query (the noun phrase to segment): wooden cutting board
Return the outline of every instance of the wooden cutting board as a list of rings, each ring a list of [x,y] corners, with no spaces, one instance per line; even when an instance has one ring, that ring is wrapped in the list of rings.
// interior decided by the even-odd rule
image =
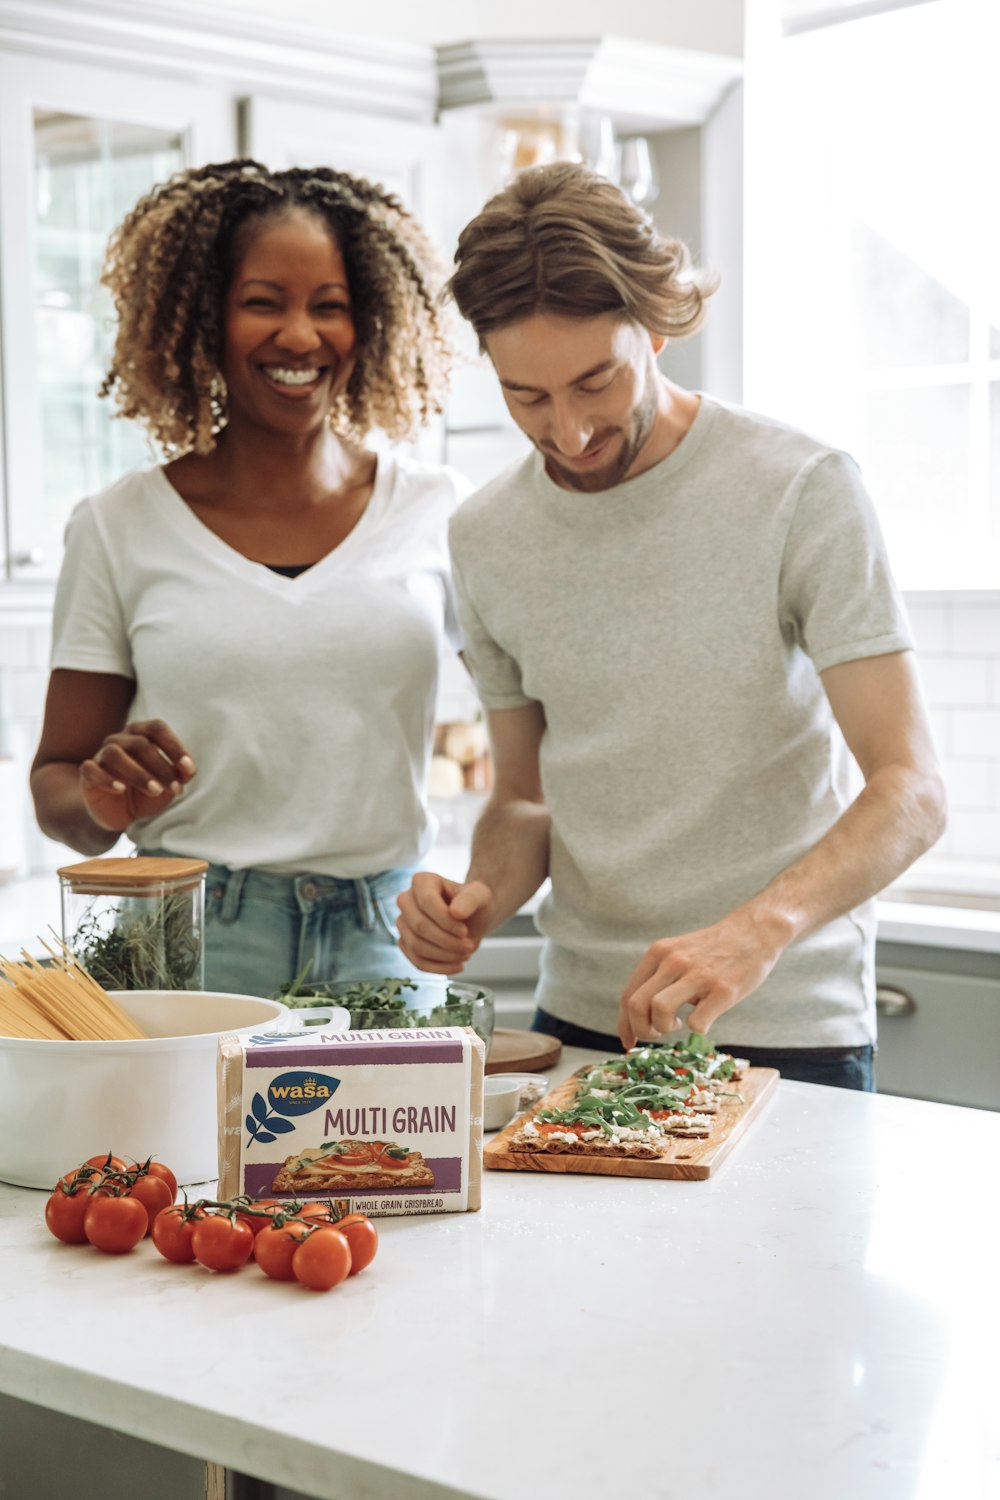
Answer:
[[[485,1068],[487,1074],[510,1072],[541,1072],[558,1062],[562,1051],[561,1041],[545,1034],[514,1029],[496,1028],[493,1034]]]
[[[763,1109],[776,1086],[780,1075],[775,1069],[748,1068],[738,1083],[731,1085],[739,1092],[742,1102],[724,1097],[709,1136],[704,1139],[672,1138],[668,1154],[657,1159],[587,1157],[568,1153],[516,1153],[509,1150],[509,1143],[518,1128],[539,1109],[567,1107],[576,1093],[578,1074],[574,1074],[500,1132],[484,1148],[484,1165],[491,1169],[647,1177],[665,1179],[703,1180],[712,1175]]]

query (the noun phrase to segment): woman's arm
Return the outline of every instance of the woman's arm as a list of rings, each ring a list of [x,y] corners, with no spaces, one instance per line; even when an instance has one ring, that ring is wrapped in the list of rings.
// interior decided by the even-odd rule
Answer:
[[[57,669],[50,676],[41,740],[31,770],[30,783],[38,824],[45,834],[88,856],[103,854],[132,822],[161,812],[182,791],[184,783],[194,775],[194,765],[180,741],[161,720],[126,724],[126,716],[136,690],[133,680],[113,674]]]

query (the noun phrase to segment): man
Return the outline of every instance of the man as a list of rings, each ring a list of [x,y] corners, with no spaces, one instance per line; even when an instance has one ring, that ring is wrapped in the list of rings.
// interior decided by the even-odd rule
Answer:
[[[505,920],[550,876],[551,888],[537,914],[544,944],[534,1026],[570,1042],[603,1048],[671,1034],[684,1024],[789,1077],[873,1089],[875,896],[942,834],[945,802],[905,624],[872,508],[851,458],[796,431],[678,387],[654,363],[667,338],[695,331],[715,282],[692,271],[684,246],[663,238],[617,188],[577,165],[558,164],[523,173],[462,232],[450,289],[495,367],[509,410],[537,451],[470,498],[452,519],[451,543],[468,659],[488,715],[496,784],[477,827],[465,882],[422,873],[399,900],[401,946],[415,965],[437,973],[456,973],[487,932]]]

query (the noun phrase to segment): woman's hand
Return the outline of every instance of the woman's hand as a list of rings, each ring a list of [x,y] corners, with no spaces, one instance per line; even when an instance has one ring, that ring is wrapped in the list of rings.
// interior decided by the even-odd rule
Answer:
[[[117,832],[123,831],[134,821],[151,817],[164,811],[183,791],[185,785],[197,773],[193,760],[171,729],[162,720],[131,722],[122,730],[107,736],[95,754],[81,763],[79,769],[80,788],[89,814],[102,828]]]

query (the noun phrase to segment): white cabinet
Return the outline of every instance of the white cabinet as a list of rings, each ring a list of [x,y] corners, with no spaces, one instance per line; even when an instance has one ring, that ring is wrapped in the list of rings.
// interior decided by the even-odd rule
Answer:
[[[149,457],[141,433],[134,425],[116,422],[97,394],[111,345],[110,299],[98,283],[109,231],[145,190],[181,167],[233,155],[236,127],[227,95],[204,85],[13,52],[0,55],[0,311],[2,315],[3,423],[10,578],[49,579],[58,571],[64,522],[74,501]]]
[[[243,102],[243,142],[246,153],[276,170],[294,166],[324,165],[364,177],[398,196],[437,241],[441,238],[442,216],[443,152],[440,127],[374,114],[370,115],[281,99],[252,96]]]
[[[942,950],[922,950],[904,944],[879,944],[877,960],[879,1049],[875,1063],[879,1092],[1000,1111],[1000,955]]]

